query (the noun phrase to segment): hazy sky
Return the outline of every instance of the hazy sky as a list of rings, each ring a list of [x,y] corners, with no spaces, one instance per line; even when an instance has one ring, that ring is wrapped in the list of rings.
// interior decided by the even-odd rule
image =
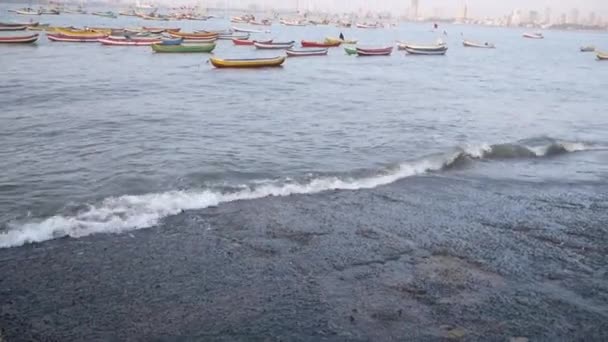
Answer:
[[[469,14],[476,17],[485,16],[497,16],[509,13],[514,9],[529,10],[537,10],[543,14],[545,8],[550,7],[555,16],[563,12],[568,12],[573,8],[578,8],[582,16],[591,11],[595,11],[604,16],[608,16],[608,0],[419,0],[420,13],[427,15],[433,13],[435,8],[440,8],[443,16],[454,16],[464,3],[468,4]],[[227,3],[234,6],[245,6],[250,3],[255,3],[262,8],[294,8],[296,3],[299,3],[301,8],[306,8],[307,4],[313,9],[329,9],[333,10],[340,9],[347,11],[358,9],[386,10],[394,12],[404,12],[410,5],[410,0],[202,0],[153,0],[149,2],[175,5],[180,4],[201,4],[214,7],[221,3]]]

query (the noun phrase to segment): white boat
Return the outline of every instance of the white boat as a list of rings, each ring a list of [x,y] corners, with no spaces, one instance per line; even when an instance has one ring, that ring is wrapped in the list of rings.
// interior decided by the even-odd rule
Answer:
[[[495,45],[491,43],[486,42],[482,44],[483,43],[471,42],[473,41],[464,40],[463,42],[463,46],[467,47],[480,48],[494,49],[495,47]]]
[[[416,55],[445,55],[448,49],[447,46],[437,46],[433,48],[428,48],[430,47],[419,49],[421,48],[414,48],[407,46],[403,49],[409,54]]]
[[[608,53],[600,52],[598,52],[597,55],[597,59],[600,60],[608,60]]]
[[[254,42],[254,46],[258,49],[289,49],[293,47],[295,43],[294,41],[290,41],[292,42],[263,43],[258,42]]]
[[[37,10],[35,10],[31,8],[24,8],[22,9],[16,10],[15,13],[22,15],[41,15],[41,12]]]
[[[299,21],[293,21],[282,19],[281,18],[280,22],[282,25],[289,26],[306,26],[307,24],[303,22]]]
[[[265,31],[261,30],[250,29],[237,27],[233,26],[232,29],[234,32],[251,33],[265,33],[269,32],[269,30]]]
[[[525,38],[534,39],[544,39],[544,38],[543,34],[539,32],[533,33],[532,33],[527,32],[523,34],[524,39]]]
[[[292,57],[313,56],[323,56],[328,54],[328,49],[326,48],[322,48],[324,49],[300,49],[296,50],[292,49],[287,49],[286,52],[287,56]]]

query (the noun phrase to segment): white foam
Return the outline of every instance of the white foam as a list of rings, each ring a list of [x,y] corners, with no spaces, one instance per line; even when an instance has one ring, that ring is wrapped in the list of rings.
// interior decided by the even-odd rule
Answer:
[[[271,196],[287,196],[297,194],[310,194],[330,190],[349,190],[366,189],[388,184],[403,178],[442,168],[446,163],[450,163],[457,155],[452,158],[437,158],[433,160],[428,159],[410,163],[404,163],[389,172],[369,177],[344,179],[337,177],[327,177],[317,178],[305,183],[296,183],[292,182],[281,184],[270,183],[226,193],[205,190],[197,191],[173,191],[135,196],[129,195],[108,198],[96,205],[90,206],[86,209],[72,216],[57,215],[38,222],[31,222],[11,227],[10,231],[0,234],[0,248],[13,247],[33,242],[39,242],[67,236],[74,237],[81,237],[97,233],[117,233],[135,229],[141,229],[156,225],[162,218],[179,213],[183,210],[201,209],[232,201],[256,199]]]

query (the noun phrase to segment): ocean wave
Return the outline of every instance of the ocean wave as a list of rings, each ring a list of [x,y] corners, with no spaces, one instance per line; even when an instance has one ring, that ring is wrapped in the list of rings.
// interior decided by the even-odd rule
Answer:
[[[555,155],[592,149],[590,145],[582,143],[544,139],[540,141],[522,141],[515,143],[490,145],[484,144],[460,147],[446,153],[429,156],[416,160],[402,163],[361,177],[331,176],[314,177],[300,182],[288,179],[281,182],[260,180],[234,186],[231,192],[212,190],[171,191],[144,195],[128,195],[107,198],[99,203],[87,206],[75,214],[56,215],[36,222],[10,223],[8,232],[0,233],[0,248],[14,247],[68,236],[76,238],[98,233],[118,233],[130,230],[152,227],[165,217],[177,214],[185,210],[201,209],[233,201],[257,199],[272,196],[286,196],[300,194],[312,194],[330,190],[350,190],[367,189],[389,184],[401,179],[429,172],[439,171],[454,167],[464,160],[523,158],[551,157]]]

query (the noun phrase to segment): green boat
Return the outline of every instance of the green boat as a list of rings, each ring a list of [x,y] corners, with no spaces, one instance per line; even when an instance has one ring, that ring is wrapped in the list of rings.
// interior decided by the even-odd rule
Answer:
[[[348,46],[344,47],[345,52],[349,55],[353,55],[357,54],[357,50],[355,46]]]
[[[153,44],[151,46],[154,51],[160,53],[208,53],[212,52],[215,48],[217,44],[191,44],[171,45]]]

